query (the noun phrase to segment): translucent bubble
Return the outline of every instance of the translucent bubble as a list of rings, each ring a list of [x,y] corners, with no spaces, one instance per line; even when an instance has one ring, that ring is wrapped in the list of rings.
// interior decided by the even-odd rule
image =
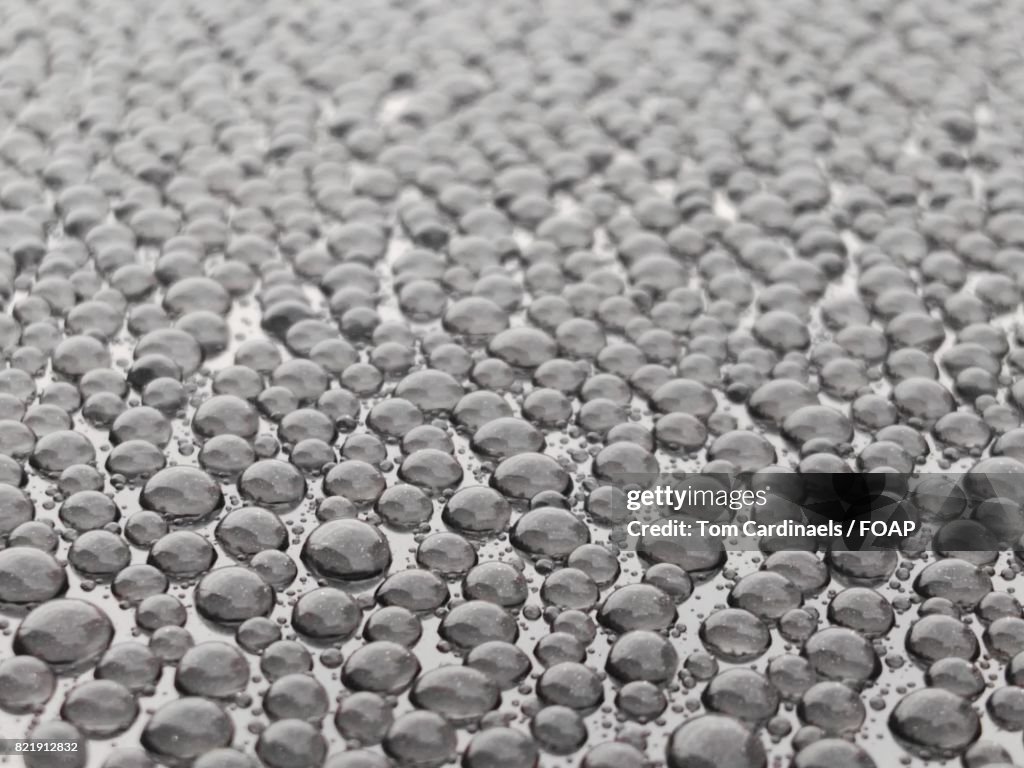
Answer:
[[[113,627],[107,615],[92,603],[77,599],[56,599],[44,603],[33,609],[21,622],[14,636],[14,650],[16,654],[31,655],[49,664],[58,670],[91,666],[109,645],[113,635]]]
[[[0,551],[0,602],[19,605],[40,603],[53,598],[62,593],[67,588],[67,580],[65,572],[60,563],[49,554],[34,547],[13,546]]]
[[[126,730],[136,718],[138,713],[137,705],[129,690],[119,683],[111,680],[94,680],[81,683],[71,690],[65,698],[61,711],[62,717],[73,724],[84,734],[91,737],[108,738]]]
[[[274,605],[274,590],[255,572],[247,568],[231,566],[212,570],[199,581],[194,594],[195,605],[200,614],[209,620],[221,624],[234,624],[259,616],[268,614]]]
[[[804,692],[798,708],[801,718],[807,724],[818,727],[830,734],[850,733],[859,729],[865,718],[865,709],[858,692],[838,682],[824,681],[811,687]]]
[[[0,708],[9,713],[16,714],[38,710],[50,699],[56,689],[56,677],[46,662],[32,656],[14,656],[0,662]]]
[[[574,753],[584,745],[588,736],[588,730],[583,720],[573,709],[560,705],[552,705],[541,709],[531,720],[531,733],[541,749],[555,755],[566,755]]]
[[[542,507],[528,512],[515,523],[510,534],[510,540],[516,547],[533,556],[540,557],[564,558],[579,546],[589,541],[589,533],[584,523],[569,512],[555,507]]]
[[[361,613],[357,604],[343,591],[326,586],[303,594],[294,605],[292,613],[292,624],[297,631],[311,639],[325,641],[345,638],[353,633],[359,624]]]
[[[924,689],[909,693],[900,700],[890,715],[889,722],[894,734],[913,748],[929,754],[948,755],[959,753],[978,737],[980,726],[978,717],[967,701],[946,690],[938,689]]]
[[[175,684],[178,689],[187,694],[204,696],[212,698],[224,698],[244,690],[248,681],[249,673],[249,666],[243,654],[232,645],[224,642],[212,641],[196,645],[188,649],[180,658],[175,675]]]
[[[305,562],[324,577],[355,581],[376,577],[384,573],[391,562],[391,554],[386,540],[379,530],[372,526],[357,520],[334,520],[321,525],[312,532],[304,545],[302,555]]]
[[[779,704],[779,697],[767,678],[753,670],[731,669],[713,677],[704,691],[703,698],[704,704],[710,711],[731,716],[746,722],[763,722],[775,714]]]
[[[700,630],[701,640],[708,651],[726,660],[736,662],[753,660],[763,654],[768,648],[770,637],[767,627],[754,614],[742,609],[734,608],[719,611],[710,615],[702,624]]]
[[[231,742],[234,730],[231,720],[219,705],[207,699],[196,697],[185,697],[163,704],[147,721],[141,736],[142,745],[158,756],[172,760],[190,760],[211,750],[226,746]]]
[[[216,511],[224,503],[220,488],[206,473],[192,467],[178,466],[160,470],[147,481],[140,495],[140,502],[144,508],[156,511],[170,521],[181,521],[192,522],[204,520]]]
[[[880,670],[880,663],[874,649],[868,640],[856,632],[844,628],[828,627],[814,634],[804,646],[804,655],[818,674],[833,680],[864,682],[877,676]]]
[[[386,753],[397,761],[420,763],[427,765],[440,765],[447,761],[454,754],[456,746],[456,735],[453,729],[442,716],[430,711],[414,711],[397,718],[386,733],[383,743]]]
[[[250,503],[280,512],[285,512],[295,508],[303,499],[306,491],[306,482],[301,472],[289,463],[272,459],[265,459],[254,463],[244,470],[238,481],[238,489],[241,496]]]
[[[508,727],[496,727],[486,729],[473,737],[466,749],[463,760],[468,768],[483,768],[494,765],[502,765],[511,768],[529,768],[537,763],[538,755],[537,747],[526,734]]]
[[[277,678],[264,695],[263,707],[273,719],[293,718],[316,722],[326,714],[328,709],[327,695],[323,688],[311,675],[295,674]]]
[[[713,765],[765,766],[765,753],[760,741],[744,726],[736,720],[726,716],[709,714],[688,721],[674,730],[667,745],[666,754],[668,765],[672,768],[681,768],[686,765],[703,762]]]
[[[565,469],[549,456],[537,453],[521,453],[504,460],[496,467],[492,477],[492,486],[507,496],[519,499],[529,499],[546,490],[565,492],[570,486],[570,478]]]
[[[456,722],[477,719],[500,702],[498,687],[484,674],[469,666],[444,666],[425,673],[417,680],[409,697],[416,706],[441,714],[451,721]]]
[[[440,634],[446,639],[458,646],[465,648],[472,648],[486,642],[495,641],[513,642],[519,633],[514,619],[499,606],[479,600],[472,600],[455,607],[445,616],[440,627]]]
[[[794,761],[794,768],[826,768],[839,765],[848,766],[852,768],[873,768],[876,764],[872,759],[862,748],[843,739],[837,738],[822,738],[807,745],[798,752]]]

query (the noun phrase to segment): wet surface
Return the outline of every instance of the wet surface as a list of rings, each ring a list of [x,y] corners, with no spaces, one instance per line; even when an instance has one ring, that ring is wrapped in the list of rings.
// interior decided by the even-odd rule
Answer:
[[[185,2],[0,2],[0,343],[6,362],[0,373],[0,737],[79,743],[76,753],[32,753],[29,768],[178,766],[300,768],[634,766],[741,768],[1024,764],[1024,613],[1014,593],[1024,552],[1021,303],[1024,239],[1022,6],[1009,0],[898,2],[731,0],[679,2]],[[724,474],[744,489],[849,471],[929,474],[910,499],[920,517],[939,524],[963,513],[970,528],[896,550],[863,552],[829,544],[709,552],[625,545],[621,480],[670,473],[705,486]],[[998,493],[979,503],[976,486],[987,478]],[[781,517],[773,507],[725,514]]]

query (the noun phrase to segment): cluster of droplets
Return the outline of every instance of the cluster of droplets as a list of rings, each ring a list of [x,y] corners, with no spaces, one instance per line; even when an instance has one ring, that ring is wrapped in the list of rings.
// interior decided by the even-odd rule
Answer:
[[[458,759],[465,768],[765,767],[856,768],[957,757],[969,768],[1024,761],[1024,612],[1013,592],[1024,550],[1024,334],[1018,327],[1024,271],[1024,166],[1018,158],[1024,99],[1020,6],[1010,0],[741,0],[452,3],[448,0],[130,3],[123,0],[0,1],[0,346],[1,734],[80,744],[76,752],[27,754],[28,768],[147,768],[155,763],[202,768],[433,768]],[[821,540],[763,539],[760,553],[646,538],[627,549],[622,484],[661,480],[793,490],[817,473],[937,471],[914,487],[910,502],[928,532],[897,550],[860,552]],[[754,513],[764,523],[789,519],[775,502]]]

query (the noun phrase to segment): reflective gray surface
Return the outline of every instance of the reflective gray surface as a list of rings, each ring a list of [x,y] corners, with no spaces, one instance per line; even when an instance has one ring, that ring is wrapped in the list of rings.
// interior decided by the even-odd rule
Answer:
[[[662,472],[734,474],[741,488],[786,471],[809,475],[846,471],[1023,473],[1019,279],[1024,268],[1020,8],[1016,2],[510,2],[57,2],[0,2],[0,295],[0,342],[10,363],[0,376],[0,593],[5,631],[0,648],[0,736],[80,744],[77,752],[32,752],[29,766],[169,765],[363,768],[460,762],[466,768],[541,766],[882,766],[956,760],[974,766],[1024,761],[1024,617],[1013,593],[1020,563],[997,546],[961,550],[729,552],[720,564],[678,545],[622,552],[624,509],[605,483]],[[1020,534],[1024,495],[972,512],[973,524]],[[940,479],[920,513],[940,521],[950,491]]]

